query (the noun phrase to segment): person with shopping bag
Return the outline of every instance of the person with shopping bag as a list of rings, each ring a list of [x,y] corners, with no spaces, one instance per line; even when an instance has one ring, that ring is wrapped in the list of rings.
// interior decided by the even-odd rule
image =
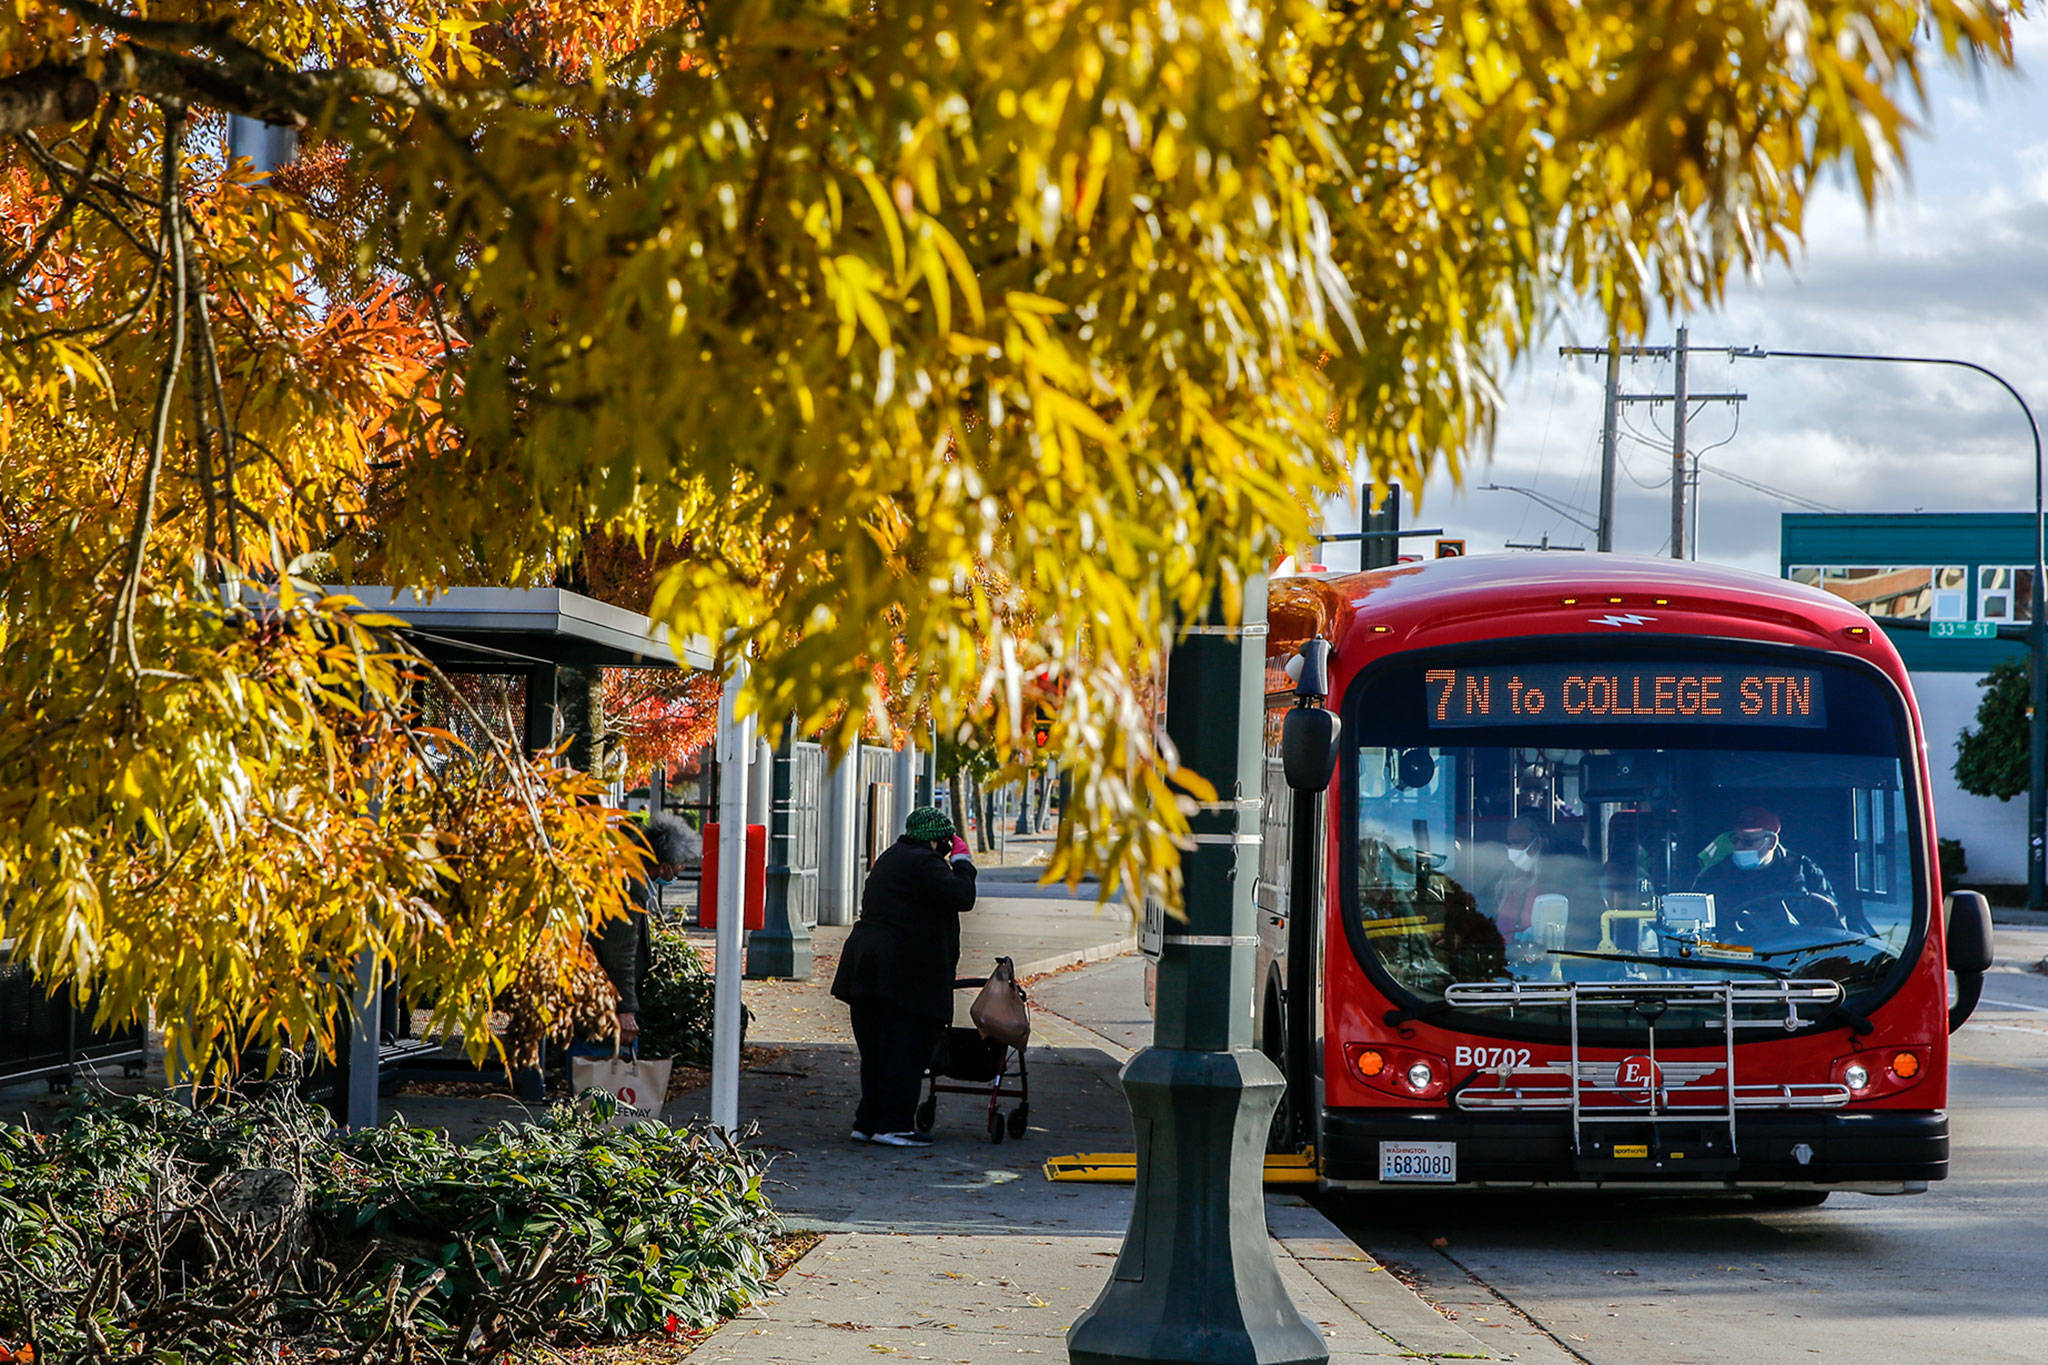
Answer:
[[[846,940],[831,994],[848,1004],[860,1061],[861,1095],[851,1134],[853,1140],[897,1147],[930,1146],[931,1136],[917,1131],[913,1119],[923,1076],[938,1040],[953,1018],[953,993],[960,948],[960,915],[974,908],[977,872],[948,815],[929,805],[910,812],[902,837],[875,861],[863,889],[860,917]]]
[[[652,966],[652,915],[660,907],[656,883],[679,876],[689,833],[680,818],[656,812],[641,830],[646,865],[627,881],[629,911],[624,917],[607,921],[589,936],[591,949],[616,995],[614,1040],[578,1038],[569,1050],[572,1089],[579,1094],[595,1088],[607,1092],[619,1104],[614,1123],[660,1116],[674,1059],[641,1059],[638,1052],[640,996]]]

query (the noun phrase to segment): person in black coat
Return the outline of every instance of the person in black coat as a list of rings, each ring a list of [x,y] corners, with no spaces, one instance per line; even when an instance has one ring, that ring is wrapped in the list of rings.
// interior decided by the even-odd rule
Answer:
[[[911,811],[902,837],[875,861],[863,890],[860,917],[846,941],[832,987],[833,996],[847,1003],[861,1060],[861,1097],[851,1133],[854,1140],[892,1146],[928,1146],[930,1137],[915,1130],[914,1113],[922,1078],[942,1031],[952,1022],[960,940],[959,915],[974,908],[976,871],[948,816],[932,806]]]
[[[1739,812],[1734,828],[1710,847],[1710,854],[1719,853],[1725,845],[1727,853],[1704,868],[1695,880],[1694,890],[1715,895],[1717,924],[1740,931],[1754,933],[1800,926],[1868,934],[1873,931],[1860,912],[1844,908],[1819,863],[1784,846],[1781,819],[1775,811],[1753,805]]]

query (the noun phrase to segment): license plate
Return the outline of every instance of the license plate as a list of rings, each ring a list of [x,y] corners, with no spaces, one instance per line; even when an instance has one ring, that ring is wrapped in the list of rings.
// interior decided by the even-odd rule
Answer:
[[[1380,1180],[1386,1183],[1401,1182],[1454,1183],[1457,1179],[1455,1142],[1399,1142],[1383,1141],[1379,1144]]]

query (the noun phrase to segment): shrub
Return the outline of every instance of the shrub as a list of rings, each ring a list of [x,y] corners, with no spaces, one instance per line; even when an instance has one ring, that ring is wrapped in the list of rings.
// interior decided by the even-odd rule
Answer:
[[[1939,868],[1945,883],[1952,883],[1967,873],[1967,864],[1964,846],[1958,839],[1939,837],[1938,842],[1938,852]]]
[[[652,1058],[672,1058],[681,1064],[708,1068],[712,1052],[714,979],[682,929],[658,920],[653,924],[650,974],[640,993],[640,1054]],[[751,1013],[743,1008],[742,1034]]]
[[[568,1343],[710,1324],[764,1292],[776,1219],[762,1195],[763,1162],[709,1132],[650,1124],[615,1130],[597,1107],[556,1107],[539,1122],[502,1126],[466,1147],[433,1130],[390,1127],[345,1134],[282,1087],[266,1098],[190,1109],[166,1098],[87,1098],[59,1134],[0,1124],[0,1339],[27,1339],[37,1360],[247,1361],[341,1349],[350,1360],[486,1361],[525,1341]],[[254,1187],[268,1192],[253,1214],[240,1193]]]

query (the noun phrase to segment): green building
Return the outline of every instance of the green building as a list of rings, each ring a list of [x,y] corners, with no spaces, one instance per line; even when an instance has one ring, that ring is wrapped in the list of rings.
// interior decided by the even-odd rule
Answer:
[[[2035,550],[2033,515],[2020,513],[1784,514],[1781,520],[1781,571],[1784,577],[1828,590],[1877,616],[1927,621],[1932,629],[1887,629],[1911,674],[1925,729],[1937,823],[1941,834],[1964,844],[1970,883],[2017,883],[2026,881],[2025,799],[2002,801],[1968,795],[1956,786],[1953,771],[1956,735],[1973,723],[1981,694],[1978,682],[1997,662],[2026,656],[2020,641],[1949,634],[1940,627],[1964,623],[2023,624],[2029,620]]]

